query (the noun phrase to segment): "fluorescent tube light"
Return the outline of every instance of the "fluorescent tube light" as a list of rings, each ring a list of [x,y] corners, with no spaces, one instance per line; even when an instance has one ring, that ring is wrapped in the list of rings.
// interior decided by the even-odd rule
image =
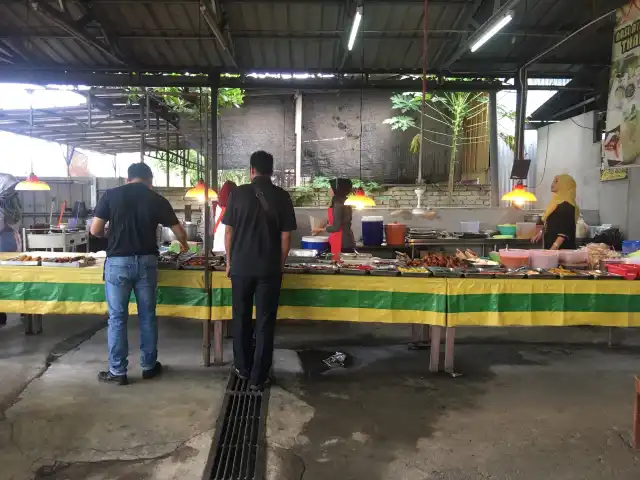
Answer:
[[[352,26],[348,43],[348,50],[351,51],[354,45],[357,34],[362,18],[362,6],[357,7],[354,19]]]
[[[513,20],[513,15],[509,12],[491,28],[476,41],[471,47],[471,52],[475,52],[497,33],[509,23]]]

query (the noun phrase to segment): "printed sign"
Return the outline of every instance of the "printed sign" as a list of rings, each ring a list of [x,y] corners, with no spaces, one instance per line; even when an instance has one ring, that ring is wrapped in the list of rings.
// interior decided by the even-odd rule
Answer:
[[[603,169],[614,167],[622,168],[640,165],[640,81],[640,0],[630,0],[626,5],[617,10],[614,37],[605,137],[602,143],[603,155]]]

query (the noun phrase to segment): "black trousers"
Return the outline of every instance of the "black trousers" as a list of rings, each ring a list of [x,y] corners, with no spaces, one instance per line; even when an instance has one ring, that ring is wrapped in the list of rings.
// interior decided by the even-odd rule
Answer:
[[[241,374],[250,377],[251,384],[262,385],[267,379],[272,365],[273,355],[275,326],[282,279],[281,275],[265,277],[246,276],[232,275],[232,325],[234,360],[235,366]],[[255,327],[252,320],[254,298],[255,296],[256,318]],[[254,329],[255,329],[255,350],[253,346]]]

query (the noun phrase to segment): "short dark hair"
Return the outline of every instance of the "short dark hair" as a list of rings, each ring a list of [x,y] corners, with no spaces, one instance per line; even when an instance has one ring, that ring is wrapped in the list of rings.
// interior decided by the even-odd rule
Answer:
[[[141,180],[150,181],[153,179],[153,173],[151,169],[147,164],[140,162],[131,164],[128,170],[128,180],[141,179]]]
[[[250,167],[257,171],[260,175],[273,175],[273,166],[274,162],[273,155],[267,152],[261,150],[253,153],[250,158]]]

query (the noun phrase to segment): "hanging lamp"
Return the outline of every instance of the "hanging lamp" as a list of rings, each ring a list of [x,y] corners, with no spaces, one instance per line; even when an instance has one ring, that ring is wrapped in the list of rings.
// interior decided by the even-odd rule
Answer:
[[[47,183],[40,180],[33,172],[33,158],[31,158],[31,172],[27,178],[16,185],[14,189],[17,191],[49,191],[50,187]],[[33,90],[27,90],[29,95],[30,111],[30,126],[29,139],[33,140],[32,134],[33,124],[33,113],[32,98]]]
[[[50,191],[50,186],[46,182],[42,181],[32,172],[26,179],[20,182],[16,185],[15,190],[20,191]]]
[[[535,195],[527,190],[522,182],[518,182],[511,191],[502,196],[502,201],[512,201],[515,205],[520,206],[524,205],[525,202],[534,202],[538,200]]]
[[[203,179],[199,179],[195,186],[188,190],[185,195],[184,199],[194,199],[201,203],[205,203],[205,185]],[[217,193],[212,189],[208,187],[208,201],[217,201]]]
[[[345,206],[351,206],[359,210],[368,207],[375,207],[376,205],[374,199],[366,195],[366,194],[362,188],[358,188],[351,194],[349,194],[345,202]]]

